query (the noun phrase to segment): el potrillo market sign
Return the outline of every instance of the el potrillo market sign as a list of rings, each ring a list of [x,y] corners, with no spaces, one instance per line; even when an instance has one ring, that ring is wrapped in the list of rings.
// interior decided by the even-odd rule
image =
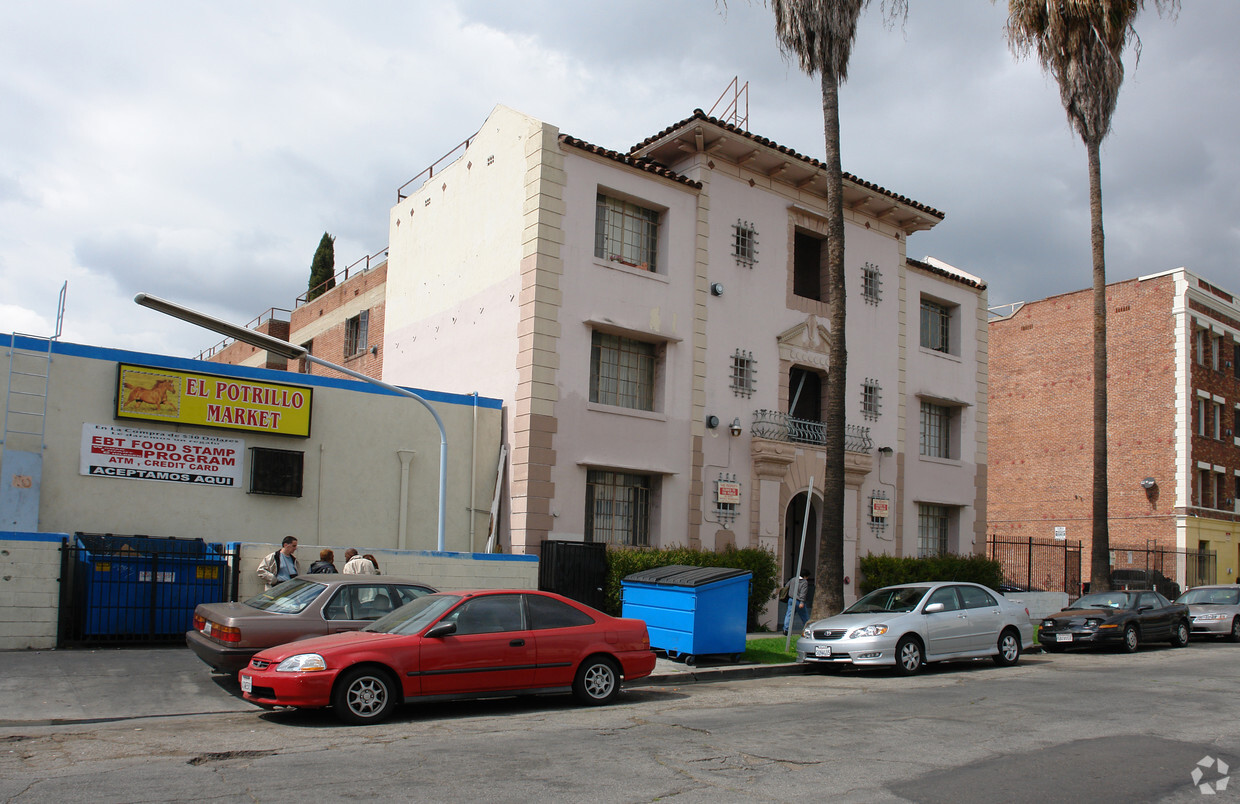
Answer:
[[[301,437],[310,435],[312,388],[121,363],[118,367],[116,409],[116,418],[169,423]]]

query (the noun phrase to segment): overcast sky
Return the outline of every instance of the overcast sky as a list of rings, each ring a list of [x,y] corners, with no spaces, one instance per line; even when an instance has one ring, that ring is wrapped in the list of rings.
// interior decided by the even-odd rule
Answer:
[[[289,308],[306,286],[312,255],[324,230],[336,236],[337,268],[384,249],[396,189],[477,130],[497,103],[528,113],[592,143],[621,151],[701,108],[708,112],[734,76],[749,84],[749,131],[816,158],[824,155],[819,85],[778,53],[770,9],[744,0],[633,0],[615,3],[476,0],[333,2],[80,2],[7,0],[0,5],[0,330],[52,335],[59,287],[68,281],[64,340],[194,357],[218,337],[132,304],[133,294],[144,290],[244,324],[271,306]],[[1055,83],[1032,63],[1014,61],[1002,34],[1006,3],[981,0],[915,0],[905,25],[886,28],[875,0],[863,20],[841,100],[844,170],[947,213],[936,229],[909,237],[909,257],[936,256],[986,280],[991,306],[1082,289],[1091,284],[1086,151],[1067,125]],[[1138,67],[1129,52],[1126,77],[1102,160],[1108,279],[1114,281],[1183,266],[1240,293],[1237,247],[1240,234],[1240,47],[1240,1],[1189,0],[1174,22],[1148,10],[1136,24],[1144,46]]]

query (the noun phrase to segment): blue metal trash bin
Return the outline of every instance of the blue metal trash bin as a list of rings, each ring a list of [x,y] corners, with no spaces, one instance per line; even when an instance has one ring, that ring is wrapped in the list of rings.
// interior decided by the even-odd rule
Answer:
[[[693,665],[698,656],[727,654],[737,658],[745,651],[748,597],[752,573],[741,569],[671,565],[634,573],[622,580],[622,617],[644,620],[647,624],[652,648],[665,651],[669,657]]]

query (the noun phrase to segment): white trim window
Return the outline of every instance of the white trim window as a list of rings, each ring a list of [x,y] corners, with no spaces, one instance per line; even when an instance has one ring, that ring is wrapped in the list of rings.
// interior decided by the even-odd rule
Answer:
[[[946,305],[922,297],[920,305],[920,345],[925,348],[944,353],[950,353],[951,308]]]
[[[870,420],[877,420],[881,412],[881,387],[876,379],[866,378],[863,383],[862,394],[862,412],[865,419]]]
[[[941,556],[947,554],[948,548],[950,521],[949,507],[943,505],[918,503],[918,557],[925,557]]]
[[[632,202],[597,193],[595,254],[597,258],[613,261],[638,269],[656,272],[657,268],[658,233],[660,216],[658,211],[640,206]]]
[[[868,303],[877,305],[881,298],[881,272],[876,264],[867,262],[862,266],[863,278],[862,290],[864,300]]]
[[[654,411],[656,366],[658,350],[655,344],[595,330],[592,335],[590,375],[590,402],[647,411]]]
[[[586,540],[590,542],[642,547],[650,546],[651,502],[654,483],[650,475],[591,469],[587,471],[585,526]]]
[[[756,387],[756,362],[751,351],[742,350],[737,348],[731,360],[731,387],[735,396],[748,398],[752,397]]]
[[[745,266],[752,269],[757,261],[757,233],[753,223],[739,220],[733,226],[733,252],[737,265]]]
[[[953,408],[922,400],[920,404],[920,455],[928,457],[948,459],[953,458],[952,437],[954,412]]]

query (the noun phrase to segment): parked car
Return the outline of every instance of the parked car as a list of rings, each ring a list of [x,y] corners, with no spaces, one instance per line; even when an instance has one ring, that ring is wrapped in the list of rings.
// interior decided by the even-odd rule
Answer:
[[[1154,590],[1169,600],[1173,600],[1179,597],[1181,591],[1178,583],[1165,576],[1157,570],[1137,569],[1113,569],[1110,574],[1112,589],[1128,591]]]
[[[586,704],[607,704],[616,697],[622,681],[649,676],[656,664],[645,621],[612,617],[561,595],[527,590],[486,590],[425,595],[357,632],[335,634],[260,651],[239,675],[244,698],[261,706],[330,707],[339,718],[349,724],[376,723],[386,718],[397,704],[419,697],[472,697],[570,691]]]
[[[1189,642],[1190,626],[1188,606],[1170,602],[1155,590],[1101,592],[1083,596],[1066,608],[1042,620],[1038,639],[1045,650],[1054,652],[1076,647],[1093,647],[1103,645],[1119,646],[1126,652],[1135,652],[1141,643],[1167,641],[1174,647],[1183,647]]]
[[[797,661],[821,667],[844,665],[869,666],[893,665],[903,674],[917,673],[927,662],[991,656],[1001,667],[1018,663],[1022,650],[1033,646],[1033,629],[1028,610],[987,587],[972,583],[937,582],[887,586],[865,595],[841,614],[808,624],[797,642]]]
[[[358,630],[406,603],[437,590],[421,582],[392,576],[325,574],[299,576],[240,603],[233,602],[202,604],[195,607],[193,629],[185,634],[188,647],[206,663],[218,672],[235,673],[247,665],[254,654],[262,649],[308,637]]]
[[[1226,637],[1233,642],[1240,642],[1240,585],[1205,585],[1193,588],[1179,597],[1176,602],[1188,606],[1190,617],[1191,631],[1193,635]]]

